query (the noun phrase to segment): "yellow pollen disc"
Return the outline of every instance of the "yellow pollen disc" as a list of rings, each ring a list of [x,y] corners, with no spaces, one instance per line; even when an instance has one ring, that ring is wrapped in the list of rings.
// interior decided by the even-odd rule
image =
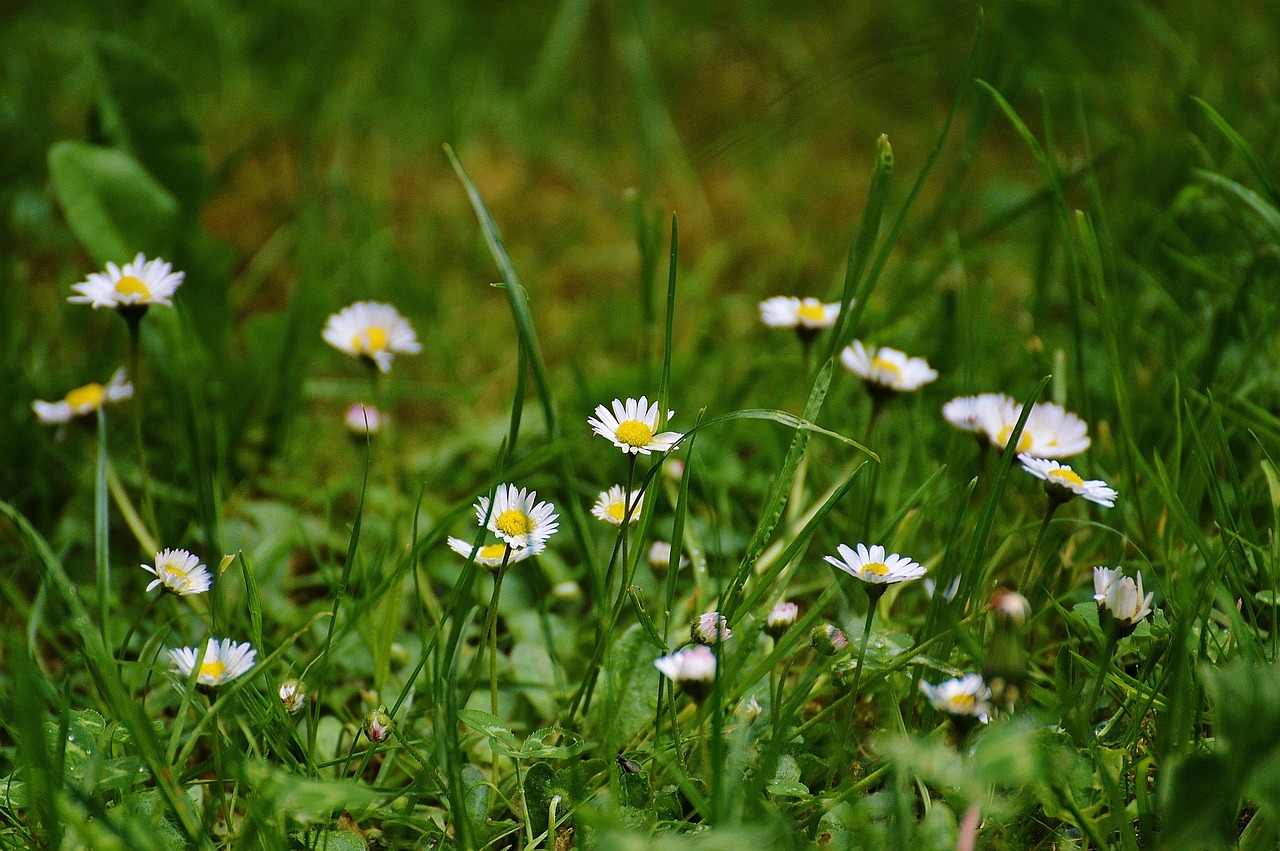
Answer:
[[[650,444],[654,436],[653,430],[646,424],[637,420],[628,420],[619,424],[615,433],[616,440],[634,447],[644,447]]]
[[[105,394],[105,389],[101,384],[93,383],[70,391],[65,397],[65,401],[74,411],[91,410],[96,410],[101,407]]]
[[[620,522],[625,518],[626,509],[624,501],[617,501],[610,504],[606,507],[606,513],[614,519]]]
[[[877,357],[872,360],[871,367],[875,369],[890,373],[895,376],[900,377],[902,373],[901,368],[896,364],[881,357]]]
[[[114,291],[117,295],[124,296],[138,296],[142,300],[146,300],[151,299],[152,295],[148,287],[137,277],[127,275],[122,277],[114,284]]]
[[[1048,473],[1049,479],[1066,484],[1070,486],[1079,487],[1083,486],[1084,480],[1072,470],[1064,468],[1057,468]]]
[[[1015,451],[1020,452],[1027,452],[1032,448],[1033,440],[1030,434],[1024,428]],[[1006,424],[1001,430],[997,436],[997,443],[1002,446],[1007,444],[1008,440],[1013,433],[1014,427]]]
[[[211,661],[207,661],[202,664],[199,673],[199,677],[203,678],[207,677],[216,680],[220,679],[225,675],[227,668],[226,664],[220,659],[216,659]]]
[[[388,332],[381,327],[371,326],[356,333],[352,339],[352,349],[358,353],[372,355],[387,349],[389,341]]]
[[[512,508],[505,511],[496,518],[495,525],[503,534],[513,536],[522,536],[530,534],[535,528],[533,520],[521,510]]]
[[[976,702],[976,696],[967,693],[955,695],[948,701],[956,709],[966,711],[971,710],[974,706]]]
[[[866,573],[870,573],[879,576],[883,576],[889,573],[889,567],[883,562],[871,562],[863,565],[862,571]]]
[[[820,323],[825,322],[826,316],[824,308],[820,305],[803,304],[798,308],[797,315],[800,320],[815,323]]]
[[[477,557],[487,559],[501,559],[505,554],[508,547],[504,544],[492,544],[481,547],[477,552]]]

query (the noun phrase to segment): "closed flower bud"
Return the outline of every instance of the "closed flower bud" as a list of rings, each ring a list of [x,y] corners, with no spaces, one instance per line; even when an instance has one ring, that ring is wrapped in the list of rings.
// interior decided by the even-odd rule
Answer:
[[[654,665],[669,679],[696,700],[701,700],[710,693],[716,674],[716,657],[710,647],[699,644],[682,649],[654,661]]]
[[[732,637],[732,633],[728,626],[727,621],[720,613],[713,611],[702,614],[691,626],[691,640],[699,644],[712,645]]]
[[[799,611],[796,603],[783,601],[774,605],[768,614],[764,631],[773,638],[777,639],[783,636],[796,622]]]
[[[393,723],[385,705],[380,705],[377,709],[367,714],[364,719],[363,731],[371,742],[380,743],[386,740],[390,735]]]
[[[812,645],[817,652],[826,656],[834,656],[848,647],[848,640],[840,629],[831,624],[823,624],[811,630],[810,637]]]
[[[1026,598],[1020,593],[999,587],[991,596],[989,604],[998,621],[1008,622],[1020,626],[1026,622],[1030,615],[1030,605]]]
[[[284,707],[289,714],[294,714],[301,710],[305,705],[307,697],[305,690],[305,685],[300,679],[287,679],[280,687],[278,693]]]

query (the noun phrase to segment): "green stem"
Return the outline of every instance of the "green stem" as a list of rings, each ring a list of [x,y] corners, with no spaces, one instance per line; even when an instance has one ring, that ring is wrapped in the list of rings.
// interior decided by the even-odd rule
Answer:
[[[1098,673],[1091,691],[1090,697],[1086,705],[1089,714],[1087,720],[1091,720],[1096,709],[1106,677],[1110,670],[1119,638],[1114,632],[1107,635],[1102,662],[1099,666]]]
[[[484,624],[483,634],[487,636],[487,648],[489,667],[489,679],[492,715],[498,715],[497,660],[497,630],[496,619],[501,588],[506,574],[512,549],[508,544],[503,561],[499,567],[494,582],[494,586]],[[495,768],[497,758],[495,753]]]
[[[95,490],[95,567],[100,627],[104,645],[112,646],[108,635],[109,625],[109,600],[110,586],[108,493],[106,480],[107,458],[106,426],[104,412],[100,406],[97,412],[98,426],[98,453],[96,467]]]
[[[130,363],[128,377],[133,385],[132,415],[138,467],[141,483],[142,507],[144,522],[154,539],[158,531],[153,500],[142,425],[142,407],[139,372],[140,354],[140,327],[141,317],[133,318],[126,317],[130,341]]]
[[[854,682],[850,698],[851,704],[850,713],[856,705],[856,700],[864,667],[867,649],[874,616],[879,599],[883,595],[885,587],[881,585],[867,585],[867,592],[869,605],[861,643],[858,663],[855,672]]]
[[[1059,507],[1064,503],[1060,500],[1051,497],[1049,499],[1047,510],[1025,564],[1020,581],[1017,587],[1024,595],[1031,597],[1031,582],[1034,576],[1037,555],[1051,521]]]

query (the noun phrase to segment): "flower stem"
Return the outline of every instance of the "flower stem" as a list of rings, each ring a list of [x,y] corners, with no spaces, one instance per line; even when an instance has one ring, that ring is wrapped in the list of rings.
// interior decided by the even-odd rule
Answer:
[[[883,588],[877,593],[873,593],[868,587],[869,606],[860,647],[858,663],[855,670],[854,682],[850,698],[850,714],[852,715],[855,707],[866,656],[867,649],[874,616],[878,601],[883,593]]]
[[[1056,512],[1063,502],[1050,496],[1045,516],[1040,526],[1033,546],[1030,551],[1017,587],[1024,595],[1031,597],[1031,583],[1035,573],[1036,557],[1051,521]]]
[[[1090,721],[1096,709],[1106,677],[1109,674],[1119,638],[1114,632],[1108,632],[1103,652],[1103,658],[1099,665],[1098,672],[1086,707]]]
[[[98,438],[98,452],[95,481],[95,569],[101,634],[105,645],[109,647],[109,600],[110,586],[108,492],[106,480],[107,464],[106,424],[104,412],[100,406],[97,412]]]
[[[139,376],[140,350],[140,328],[141,316],[135,317],[125,316],[130,340],[130,362],[128,376],[133,385],[134,391],[132,407],[132,415],[138,467],[141,483],[142,509],[145,524],[154,538],[158,531],[150,483],[149,469],[143,436],[142,417],[141,384]]]

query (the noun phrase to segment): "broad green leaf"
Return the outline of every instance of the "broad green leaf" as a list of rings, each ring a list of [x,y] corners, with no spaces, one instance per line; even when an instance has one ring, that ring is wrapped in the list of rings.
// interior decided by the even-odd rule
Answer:
[[[96,262],[125,262],[141,251],[151,257],[171,255],[177,230],[178,205],[174,197],[128,154],[122,151],[73,141],[63,141],[54,145],[49,151],[49,165],[54,187],[70,228]]]
[[[560,727],[550,727],[535,731],[527,737],[520,752],[521,757],[527,759],[566,759],[578,755],[585,747],[585,742],[578,734]],[[558,742],[553,744],[548,742]]]
[[[270,803],[272,809],[301,822],[326,821],[338,810],[356,811],[372,805],[380,796],[376,790],[363,783],[341,780],[317,780],[305,778],[260,762],[245,765],[246,779],[257,800]]]
[[[521,749],[518,741],[507,725],[491,714],[480,710],[470,709],[460,709],[457,714],[459,719],[469,727],[486,736],[490,741],[495,751],[505,756],[514,757],[521,757]]]

